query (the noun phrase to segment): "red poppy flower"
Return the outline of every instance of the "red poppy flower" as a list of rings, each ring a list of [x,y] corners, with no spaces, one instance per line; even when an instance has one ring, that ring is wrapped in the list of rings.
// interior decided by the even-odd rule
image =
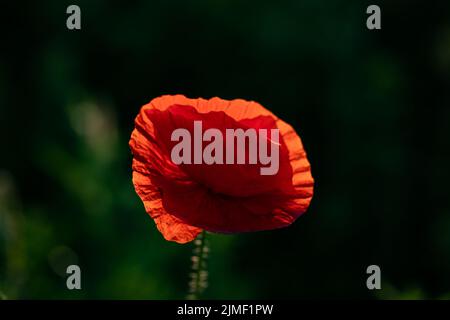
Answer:
[[[248,232],[273,229],[288,226],[307,210],[313,195],[313,180],[307,158],[300,138],[293,128],[256,102],[238,99],[229,101],[218,98],[208,99],[190,99],[180,95],[171,96],[167,95],[155,99],[143,106],[135,121],[135,127],[129,143],[133,154],[133,184],[148,213],[153,219],[166,240],[184,243],[191,241],[203,230],[222,233]],[[265,175],[261,174],[262,163],[220,163],[185,163],[175,164],[171,157],[171,152],[177,143],[172,136],[174,130],[182,128],[195,135],[194,122],[200,121],[205,129],[216,128],[226,136],[226,129],[278,129],[280,138],[277,144],[279,148],[278,171],[274,174]],[[251,159],[250,150],[245,150],[245,160]],[[274,142],[267,139],[269,145]]]

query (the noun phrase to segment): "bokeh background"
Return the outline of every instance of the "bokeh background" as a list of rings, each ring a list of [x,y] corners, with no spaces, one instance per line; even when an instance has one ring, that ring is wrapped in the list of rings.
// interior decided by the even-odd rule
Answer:
[[[310,209],[289,228],[269,232],[229,235],[210,234],[209,288],[204,292],[204,298],[296,298],[433,299],[450,298],[450,208],[449,193],[450,169],[450,2],[444,1],[279,0],[83,1],[9,1],[1,5],[0,75],[0,296],[11,299],[162,299],[185,298],[192,244],[180,245],[163,240],[134,191],[131,181],[131,157],[128,142],[139,107],[158,95],[180,93],[192,97],[244,98],[262,103],[296,128],[303,140],[316,179],[315,194]],[[67,291],[65,269],[68,264],[79,264],[82,270],[82,290]],[[66,7],[72,3],[81,6],[82,30],[70,32],[66,27]],[[382,11],[382,30],[370,31],[365,27],[368,4],[378,4]],[[366,287],[366,267],[372,264],[381,266],[382,290],[369,291]]]

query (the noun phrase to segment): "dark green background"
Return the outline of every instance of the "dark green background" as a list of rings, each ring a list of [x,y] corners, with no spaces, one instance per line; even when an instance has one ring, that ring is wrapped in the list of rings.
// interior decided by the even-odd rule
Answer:
[[[241,98],[258,101],[296,128],[303,140],[315,180],[315,193],[310,209],[291,226],[281,230],[247,234],[210,235],[210,285],[203,297],[210,298],[450,298],[450,206],[449,202],[450,72],[450,1],[364,1],[350,0],[245,1],[241,0],[175,1],[103,1],[13,1],[2,3],[0,43],[0,289],[7,298],[82,298],[144,299],[183,298],[186,292],[192,244],[180,245],[164,241],[134,191],[131,181],[131,155],[127,143],[140,107],[158,95],[180,93],[192,97]],[[82,269],[82,291],[68,291],[65,286],[65,266],[76,262]],[[66,7],[74,2],[82,8],[82,30],[69,32],[66,27]],[[374,263],[382,267],[382,291],[366,290],[366,267]],[[382,11],[382,30],[370,31],[365,27],[368,4],[379,4]]]

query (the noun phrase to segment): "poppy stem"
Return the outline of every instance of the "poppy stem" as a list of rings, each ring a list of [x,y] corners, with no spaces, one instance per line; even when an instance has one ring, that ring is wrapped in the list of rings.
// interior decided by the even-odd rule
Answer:
[[[193,254],[191,259],[192,263],[192,271],[190,275],[189,289],[189,293],[186,299],[193,300],[197,300],[202,293],[206,288],[208,284],[207,280],[208,276],[207,265],[207,260],[209,249],[206,237],[206,232],[202,231],[194,242],[195,248],[194,246]]]

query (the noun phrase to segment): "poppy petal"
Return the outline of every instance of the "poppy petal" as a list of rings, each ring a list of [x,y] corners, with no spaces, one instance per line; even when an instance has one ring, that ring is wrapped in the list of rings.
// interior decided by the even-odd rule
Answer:
[[[130,146],[133,153],[133,181],[137,192],[144,203],[146,210],[155,221],[160,231],[167,240],[183,243],[193,240],[202,229],[223,233],[254,231],[272,229],[289,225],[308,208],[313,195],[313,180],[309,163],[300,138],[292,127],[255,102],[238,99],[229,101],[218,98],[206,99],[190,99],[181,95],[157,97],[142,108],[135,121],[136,127],[130,140]],[[184,128],[191,132],[194,120],[201,120],[205,128],[217,128],[223,132],[228,128],[258,128],[271,129],[276,128],[280,130],[280,153],[279,170],[274,176],[263,176],[259,173],[260,165],[247,164],[211,165],[200,164],[190,165],[176,165],[171,161],[170,152],[175,144],[171,140],[171,133],[178,128]]]
[[[168,213],[163,207],[160,192],[154,186],[149,177],[135,171],[133,174],[133,181],[136,191],[143,201],[145,209],[154,221],[158,229],[166,240],[176,242],[181,244],[189,242],[195,239],[202,229],[188,225],[178,218]]]

